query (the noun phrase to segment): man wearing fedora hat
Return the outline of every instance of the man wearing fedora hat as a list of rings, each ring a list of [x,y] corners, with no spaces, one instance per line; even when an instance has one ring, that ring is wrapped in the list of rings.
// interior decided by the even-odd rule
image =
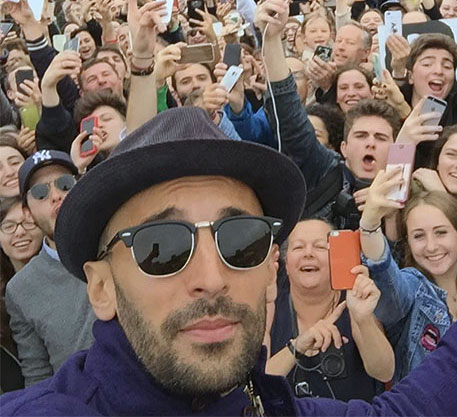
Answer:
[[[163,112],[128,136],[107,159],[92,169],[72,188],[61,207],[57,223],[56,240],[60,258],[67,269],[82,281],[87,281],[89,298],[98,319],[94,326],[95,342],[90,349],[72,356],[54,377],[30,389],[4,395],[0,399],[3,415],[79,415],[228,415],[348,415],[451,415],[457,407],[457,326],[451,327],[438,348],[392,392],[375,399],[372,405],[358,401],[348,403],[317,399],[294,399],[285,379],[264,374],[265,349],[261,349],[265,329],[266,307],[275,282],[278,247],[286,238],[302,213],[306,186],[300,171],[289,158],[267,147],[227,138],[212,122],[207,113],[198,108],[184,107]]]
[[[54,374],[65,360],[74,352],[89,347],[93,340],[91,329],[95,318],[86,293],[86,285],[66,270],[60,261],[54,239],[55,222],[61,206],[68,192],[76,182],[77,169],[67,153],[51,150],[41,150],[28,157],[19,170],[19,184],[24,210],[28,210],[45,235],[42,251],[35,257],[9,281],[6,290],[6,307],[11,318],[10,324],[18,349],[18,354],[26,386],[31,385]],[[85,228],[84,223],[80,223],[81,229]]]

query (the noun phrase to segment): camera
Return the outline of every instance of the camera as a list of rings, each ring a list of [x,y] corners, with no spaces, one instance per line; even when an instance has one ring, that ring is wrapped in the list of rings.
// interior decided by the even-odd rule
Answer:
[[[344,349],[343,345],[339,350],[333,344],[324,352],[319,353],[320,359],[320,366],[319,368],[325,380],[326,379],[342,379],[347,377],[347,373],[344,355]]]

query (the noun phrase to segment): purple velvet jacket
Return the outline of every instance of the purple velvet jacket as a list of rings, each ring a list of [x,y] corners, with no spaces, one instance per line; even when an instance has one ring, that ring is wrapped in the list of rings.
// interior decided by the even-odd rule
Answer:
[[[53,377],[26,389],[5,394],[0,397],[1,416],[98,416],[103,415],[154,416],[188,415],[211,416],[241,416],[250,402],[240,387],[224,397],[191,398],[179,396],[166,391],[153,380],[136,357],[117,321],[107,322],[97,321],[94,326],[95,343],[90,349],[73,355]],[[442,340],[437,350],[426,357],[422,365],[415,369],[392,390],[374,398],[372,405],[355,399],[347,403],[325,399],[294,399],[285,378],[265,375],[263,371],[265,357],[261,358],[252,372],[252,379],[263,401],[266,415],[343,416],[455,416],[457,412],[457,324],[453,324]]]

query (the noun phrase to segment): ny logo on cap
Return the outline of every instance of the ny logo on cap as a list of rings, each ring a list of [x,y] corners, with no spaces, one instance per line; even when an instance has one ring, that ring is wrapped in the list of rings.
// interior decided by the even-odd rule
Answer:
[[[44,161],[49,160],[52,158],[49,150],[41,150],[43,151],[39,151],[34,154],[33,157],[34,164],[37,164]]]

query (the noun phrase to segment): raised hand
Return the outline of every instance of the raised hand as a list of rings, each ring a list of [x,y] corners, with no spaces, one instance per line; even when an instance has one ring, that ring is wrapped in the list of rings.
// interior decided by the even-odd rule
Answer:
[[[78,53],[74,51],[67,50],[61,52],[55,56],[45,73],[42,80],[42,88],[48,87],[55,87],[59,81],[63,79],[67,75],[79,74],[81,68],[82,62],[80,57]]]
[[[388,173],[384,170],[380,170],[369,188],[368,194],[360,223],[366,229],[372,230],[378,227],[381,223],[382,218],[390,214],[396,209],[400,209],[404,207],[404,203],[398,202],[387,198],[387,195],[393,187],[401,185],[404,182],[400,175],[402,167],[398,166]]]
[[[437,171],[435,170],[424,168],[418,168],[413,174],[413,178],[421,183],[425,190],[430,191],[441,191],[445,192],[447,191],[443,184]]]
[[[403,77],[406,72],[406,63],[411,50],[410,46],[407,40],[403,37],[399,35],[391,34],[387,39],[386,44],[391,52],[392,56],[391,65],[393,72],[394,76]]]
[[[289,13],[289,4],[287,0],[267,0],[256,8],[255,24],[263,34],[268,24],[267,31],[265,35],[266,39],[272,38],[276,36],[281,36],[281,34],[287,21]]]
[[[100,147],[103,142],[96,127],[93,132],[90,136],[84,131],[77,136],[72,143],[71,148],[70,155],[73,162],[78,169],[79,174],[83,174],[87,168],[97,155],[99,151]],[[92,140],[93,144],[96,149],[96,152],[90,155],[85,156],[81,156],[81,144],[89,136],[90,140]]]
[[[297,351],[308,356],[313,356],[319,353],[319,351],[325,352],[331,344],[333,342],[336,348],[341,348],[344,341],[339,331],[334,323],[336,322],[343,312],[346,307],[346,301],[342,301],[327,318],[320,320],[313,326],[298,336],[295,341],[295,347]]]
[[[154,56],[157,32],[161,33],[166,31],[166,26],[161,19],[166,13],[165,5],[165,1],[151,1],[138,9],[137,0],[129,0],[128,7],[128,20],[129,28],[132,38],[132,58],[139,63],[138,67],[146,68],[151,64]]]
[[[42,100],[42,96],[41,91],[39,87],[39,80],[35,78],[33,81],[29,80],[25,80],[21,84],[16,94],[15,103],[18,107],[23,107],[30,104],[35,104],[39,108],[41,108]]]
[[[373,313],[378,303],[381,293],[369,276],[369,272],[367,267],[363,265],[360,265],[353,268],[350,272],[357,275],[353,288],[347,291],[346,299],[349,312],[352,318],[358,322],[370,317]]]
[[[29,128],[23,127],[25,128],[22,128],[17,139],[17,141],[20,147],[25,150],[25,152],[29,155],[36,151],[35,133],[34,129],[32,132]]]
[[[326,62],[322,60],[317,56],[315,56],[309,61],[308,68],[308,73],[310,78],[314,84],[319,86],[323,91],[328,91],[331,87],[336,69],[336,64],[332,62]]]
[[[181,59],[181,48],[187,45],[183,42],[178,43],[170,45],[158,52],[155,63],[154,73],[155,75],[157,86],[159,87],[163,86],[167,78],[172,76],[176,72],[179,67],[178,61]]]
[[[397,137],[396,142],[399,143],[413,143],[417,144],[424,141],[433,141],[438,139],[443,127],[438,125],[427,125],[426,122],[432,120],[441,118],[441,113],[435,112],[421,114],[422,107],[426,99],[422,98],[416,105],[409,116],[405,121]]]

